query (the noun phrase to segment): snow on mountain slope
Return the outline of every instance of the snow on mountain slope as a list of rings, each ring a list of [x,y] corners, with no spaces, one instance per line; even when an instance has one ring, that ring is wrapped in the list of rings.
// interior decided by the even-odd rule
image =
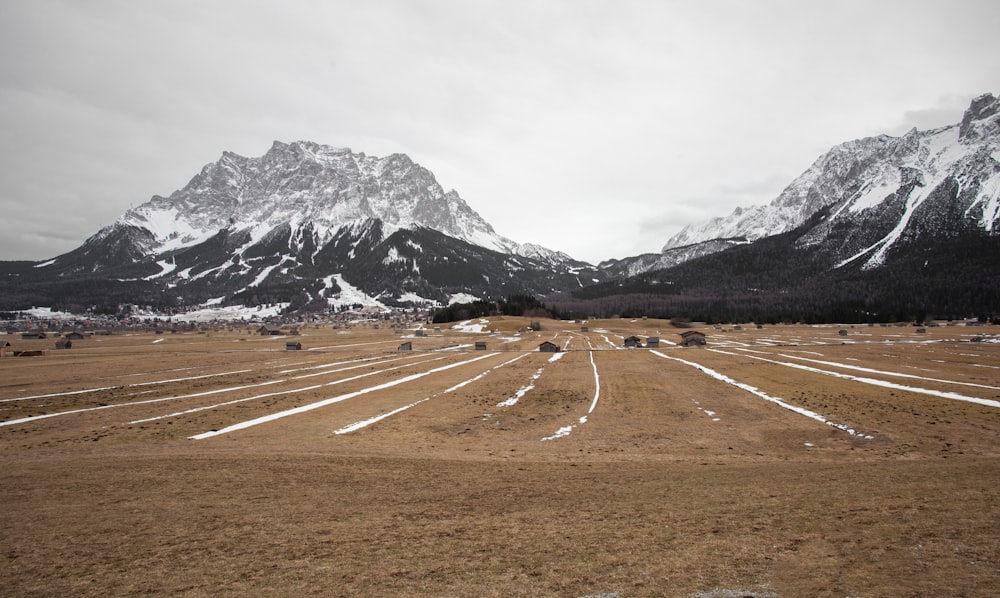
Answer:
[[[863,225],[882,232],[877,237],[843,255],[839,266],[858,261],[863,268],[876,267],[883,262],[888,251],[913,228],[913,216],[918,213],[954,211],[958,205],[964,219],[990,233],[1000,232],[1000,101],[989,93],[973,100],[961,123],[923,132],[914,129],[902,137],[884,135],[847,142],[831,149],[795,180],[769,205],[737,209],[727,217],[714,218],[704,223],[686,227],[666,243],[664,251],[715,239],[741,238],[752,241],[796,228],[821,209],[831,207],[831,214],[827,222],[802,239],[802,245],[817,244],[827,239],[834,229]],[[867,237],[860,232],[852,236],[855,241]]]
[[[223,229],[249,232],[254,243],[279,226],[288,225],[294,230],[310,223],[319,245],[328,241],[339,228],[374,218],[382,220],[384,236],[389,236],[396,230],[424,226],[463,240],[499,251],[510,252],[519,245],[501,236],[454,191],[445,192],[430,172],[401,154],[380,158],[337,148],[301,141],[289,144],[276,142],[264,156],[250,159],[227,151],[218,162],[208,165],[183,188],[167,197],[155,196],[148,202],[125,213],[117,223],[148,229],[156,241],[149,252],[158,253],[201,243]]]
[[[226,151],[217,162],[206,165],[186,186],[167,197],[155,196],[86,240],[80,248],[48,261],[39,270],[39,276],[69,279],[85,276],[105,277],[121,283],[146,282],[142,292],[155,297],[159,288],[171,305],[233,300],[244,304],[285,303],[297,307],[323,308],[356,296],[369,303],[404,304],[419,296],[422,301],[442,301],[457,294],[488,296],[516,293],[543,294],[580,285],[578,273],[587,271],[589,280],[602,277],[594,267],[533,243],[518,244],[498,233],[454,191],[445,191],[430,172],[400,153],[383,158],[302,141],[288,144],[277,142],[262,157],[248,158]]]

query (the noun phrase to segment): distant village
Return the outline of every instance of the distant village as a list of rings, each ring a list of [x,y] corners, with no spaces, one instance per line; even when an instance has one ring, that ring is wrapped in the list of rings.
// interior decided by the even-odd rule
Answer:
[[[38,310],[5,313],[0,328],[0,334],[19,335],[25,338],[57,338],[75,333],[81,335],[107,335],[119,331],[143,331],[161,333],[200,331],[235,331],[244,329],[253,332],[263,329],[283,330],[286,335],[289,330],[310,326],[350,327],[358,324],[400,326],[429,322],[434,310],[427,308],[391,308],[363,306],[327,314],[305,314],[283,315],[276,309],[246,310],[212,318],[203,312],[195,316],[183,313],[170,315],[154,314],[134,306],[122,306],[117,315],[90,313],[78,315]]]

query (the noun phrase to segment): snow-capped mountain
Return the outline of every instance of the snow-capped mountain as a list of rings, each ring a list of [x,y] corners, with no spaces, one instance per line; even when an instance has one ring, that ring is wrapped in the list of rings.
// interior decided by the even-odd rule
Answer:
[[[154,196],[87,240],[80,248],[36,266],[37,273],[51,278],[103,277],[144,287],[144,295],[163,289],[178,304],[241,301],[250,303],[276,301],[336,303],[343,286],[351,285],[388,304],[427,301],[447,302],[451,295],[484,296],[502,293],[542,293],[581,286],[579,275],[589,282],[602,275],[592,266],[530,242],[521,244],[500,235],[454,191],[445,191],[431,172],[400,153],[383,158],[302,141],[288,144],[276,142],[264,156],[249,158],[226,151],[217,162],[207,165],[186,186],[167,197]]]
[[[143,228],[151,234],[146,252],[161,253],[200,244],[223,229],[236,233],[246,231],[255,243],[275,229],[286,225],[299,232],[310,226],[311,241],[322,247],[344,227],[355,227],[371,219],[380,219],[386,237],[399,229],[430,228],[457,239],[505,253],[517,253],[521,245],[500,235],[454,191],[445,191],[430,172],[401,153],[382,158],[302,141],[288,144],[277,142],[262,157],[248,158],[226,151],[218,162],[207,165],[184,188],[166,197],[154,196],[150,201],[125,213],[113,226]]]
[[[992,233],[1000,232],[1000,100],[988,93],[974,99],[960,123],[927,131],[912,130],[901,138],[886,135],[845,142],[822,156],[768,205],[736,209],[731,215],[687,226],[665,244],[663,252],[720,239],[742,239],[750,242],[797,228],[822,209],[829,209],[828,218],[797,240],[800,247],[824,244],[835,254],[836,267],[851,265],[867,269],[878,267],[900,242],[924,234],[956,234],[973,228]]]

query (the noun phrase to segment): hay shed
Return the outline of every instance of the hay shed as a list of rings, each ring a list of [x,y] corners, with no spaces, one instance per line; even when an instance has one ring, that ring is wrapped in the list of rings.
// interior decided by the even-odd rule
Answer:
[[[640,337],[632,335],[625,338],[623,343],[624,347],[632,348],[641,347],[642,345],[642,341]]]
[[[679,344],[683,347],[702,346],[706,345],[707,340],[705,334],[699,331],[689,330],[680,334],[682,340]]]

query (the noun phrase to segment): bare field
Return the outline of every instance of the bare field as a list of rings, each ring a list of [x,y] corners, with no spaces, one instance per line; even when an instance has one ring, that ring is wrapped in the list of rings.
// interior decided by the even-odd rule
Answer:
[[[679,330],[660,320],[602,320],[581,325],[544,320],[541,332],[515,333],[527,321],[510,317],[491,321],[492,334],[447,329],[419,338],[361,324],[349,330],[305,328],[300,351],[285,351],[285,340],[241,331],[155,335],[143,333],[89,338],[42,357],[0,358],[0,523],[3,528],[3,596],[175,594],[189,595],[474,596],[994,596],[1000,585],[1000,347],[997,327],[844,327],[773,326],[725,331],[705,326],[706,348],[675,347]],[[625,335],[663,338],[660,348],[621,349]],[[11,339],[15,349],[51,348],[55,341]],[[555,354],[536,351],[544,340],[567,349]],[[396,350],[406,340],[414,351]]]

